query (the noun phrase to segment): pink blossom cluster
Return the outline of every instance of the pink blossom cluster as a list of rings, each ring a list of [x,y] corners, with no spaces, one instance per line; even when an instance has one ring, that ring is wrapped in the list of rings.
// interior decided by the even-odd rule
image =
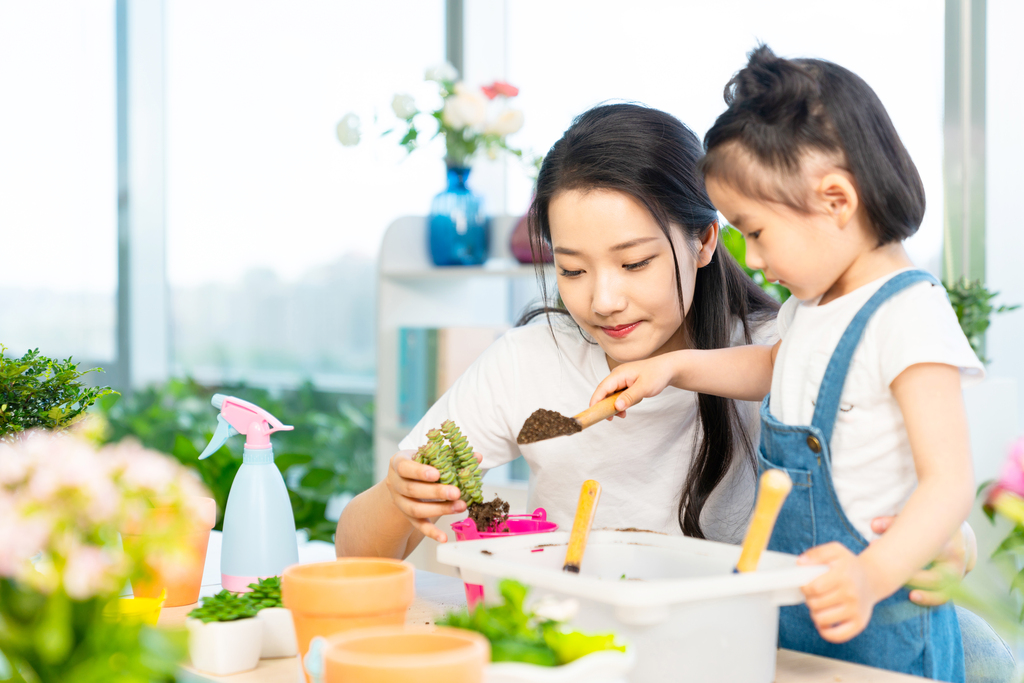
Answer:
[[[999,478],[989,494],[989,500],[994,500],[1000,493],[1007,492],[1014,494],[1019,497],[1024,498],[1024,438],[1020,438],[1011,448],[1010,454],[1003,466]]]
[[[180,509],[183,516],[188,514],[190,496],[205,496],[203,486],[192,473],[168,457],[130,441],[97,449],[89,442],[75,435],[56,435],[46,432],[31,432],[10,443],[0,443],[0,577],[9,578],[47,593],[62,587],[69,596],[78,600],[117,592],[139,567],[139,558],[128,557],[123,550],[118,531],[147,518],[147,512],[157,505]]]

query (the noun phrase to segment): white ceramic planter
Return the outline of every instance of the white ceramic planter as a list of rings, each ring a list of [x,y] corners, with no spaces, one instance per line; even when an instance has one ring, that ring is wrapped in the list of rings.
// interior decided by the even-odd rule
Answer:
[[[614,651],[603,651],[590,654],[563,666],[547,667],[515,662],[502,662],[489,664],[487,672],[487,683],[626,683],[628,673],[632,669],[635,659],[635,653],[632,647],[628,647],[626,652]]]
[[[298,655],[298,649],[294,624],[290,610],[282,607],[260,609],[256,618],[263,623],[263,636],[261,658],[275,658],[292,657]]]
[[[186,619],[190,655],[193,668],[216,675],[228,675],[255,669],[259,662],[263,639],[264,622],[253,618],[249,618],[225,622],[214,622],[204,623],[198,619]]]

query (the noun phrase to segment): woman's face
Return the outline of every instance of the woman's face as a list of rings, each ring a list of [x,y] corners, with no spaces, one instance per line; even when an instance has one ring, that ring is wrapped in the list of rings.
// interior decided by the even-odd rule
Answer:
[[[570,190],[558,193],[549,204],[549,222],[557,276],[558,291],[568,311],[579,326],[593,337],[606,353],[611,367],[684,347],[683,310],[688,311],[692,299],[697,268],[710,260],[717,238],[717,230],[710,244],[710,253],[699,243],[688,245],[679,226],[671,226],[672,246],[652,215],[633,196],[614,190],[595,189],[587,191]],[[682,310],[678,300],[672,245],[678,260],[679,280],[683,295]]]

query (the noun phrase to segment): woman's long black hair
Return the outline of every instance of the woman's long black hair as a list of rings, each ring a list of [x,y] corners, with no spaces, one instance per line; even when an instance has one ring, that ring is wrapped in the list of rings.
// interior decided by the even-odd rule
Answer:
[[[717,213],[706,192],[703,177],[696,166],[703,152],[697,136],[675,117],[658,110],[632,104],[600,105],[580,115],[544,158],[529,216],[531,245],[537,262],[545,244],[550,247],[549,205],[553,198],[563,191],[603,189],[626,193],[646,207],[671,242],[670,229],[677,225],[689,242],[701,240],[717,219]],[[697,271],[693,300],[683,322],[689,347],[700,349],[729,348],[736,320],[742,323],[747,344],[751,342],[751,323],[772,318],[779,306],[750,280],[720,242],[710,263]],[[699,517],[710,495],[729,470],[737,443],[742,444],[751,468],[756,468],[750,436],[745,430],[733,400],[698,393],[700,432],[678,506],[678,518],[683,534],[704,539]],[[563,307],[545,307],[532,310],[521,318],[520,325],[542,313],[568,313]],[[677,295],[681,309],[684,304],[677,255],[673,245]],[[544,297],[548,302],[541,265],[537,267]]]

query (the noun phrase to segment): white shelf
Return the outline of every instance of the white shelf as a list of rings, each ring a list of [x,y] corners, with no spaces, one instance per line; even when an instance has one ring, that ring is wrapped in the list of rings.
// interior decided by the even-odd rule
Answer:
[[[492,217],[489,259],[482,267],[436,267],[431,263],[427,245],[427,220],[425,216],[401,217],[389,226],[382,241],[378,269],[376,418],[374,439],[375,470],[378,480],[386,475],[389,460],[409,430],[398,425],[397,413],[398,355],[397,332],[400,327],[439,327],[512,325],[527,304],[540,299],[535,266],[520,264],[511,257],[509,246],[510,235],[519,218],[511,216]],[[503,466],[488,474],[488,478],[495,483],[508,482],[508,473]],[[554,289],[554,268],[550,265],[544,268],[550,295]]]

